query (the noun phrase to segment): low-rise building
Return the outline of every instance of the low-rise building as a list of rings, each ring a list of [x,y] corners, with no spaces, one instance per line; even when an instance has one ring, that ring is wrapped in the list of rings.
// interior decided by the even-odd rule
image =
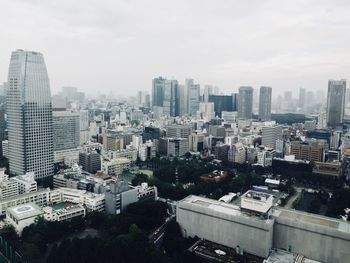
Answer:
[[[101,168],[104,174],[112,176],[120,176],[123,172],[125,170],[129,168],[131,163],[129,159],[125,158],[115,158],[117,159],[103,160],[102,162],[102,166]]]
[[[24,204],[17,206],[12,207],[7,209],[6,214],[6,221],[14,227],[16,231],[19,235],[21,234],[24,228],[34,223],[37,217],[43,216],[45,214],[44,213],[40,207],[33,203],[26,203],[28,204]]]
[[[53,205],[45,207],[42,209],[44,213],[44,218],[49,221],[62,221],[69,220],[76,217],[84,217],[86,214],[86,209],[80,204],[76,204],[64,202]]]

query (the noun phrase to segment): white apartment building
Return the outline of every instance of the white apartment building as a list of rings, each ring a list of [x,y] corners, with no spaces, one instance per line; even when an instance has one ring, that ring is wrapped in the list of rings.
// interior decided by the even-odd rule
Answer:
[[[121,175],[124,170],[129,168],[130,166],[130,160],[126,158],[114,158],[116,159],[107,160],[103,160],[101,165],[101,169],[106,175],[115,176]]]

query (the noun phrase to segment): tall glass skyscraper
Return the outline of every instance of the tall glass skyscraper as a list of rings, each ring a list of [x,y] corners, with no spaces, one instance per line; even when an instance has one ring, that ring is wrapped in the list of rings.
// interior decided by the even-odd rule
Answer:
[[[272,88],[270,87],[263,86],[261,87],[260,87],[259,106],[259,119],[262,120],[266,121],[267,120],[271,120],[271,104]]]
[[[346,84],[346,80],[343,79],[343,80],[336,81],[338,80],[329,80],[328,85],[327,109],[327,120],[328,126],[333,127],[341,126],[343,123],[344,118],[345,102]]]
[[[253,109],[253,88],[251,87],[243,86],[239,88],[238,101],[238,118],[247,119],[252,119]]]
[[[18,50],[12,52],[8,75],[7,98],[8,139],[9,147],[9,163],[10,173],[20,175],[29,172],[35,172],[35,178],[38,179],[53,175],[53,144],[52,121],[52,107],[49,80],[47,71],[43,56],[41,53],[29,51]]]

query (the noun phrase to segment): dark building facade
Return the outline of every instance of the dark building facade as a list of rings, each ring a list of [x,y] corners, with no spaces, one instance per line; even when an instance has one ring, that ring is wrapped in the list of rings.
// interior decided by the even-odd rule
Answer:
[[[214,107],[215,115],[221,117],[222,111],[237,111],[237,94],[233,94],[231,95],[209,95],[209,102],[210,102],[214,103]]]

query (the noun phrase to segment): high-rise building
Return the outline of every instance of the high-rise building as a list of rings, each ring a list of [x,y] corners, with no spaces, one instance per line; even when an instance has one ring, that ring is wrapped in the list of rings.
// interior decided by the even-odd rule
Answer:
[[[260,87],[259,106],[259,119],[264,120],[270,120],[271,118],[271,103],[272,89],[271,87],[267,87],[263,86],[261,87]]]
[[[239,88],[238,101],[238,118],[247,119],[252,119],[253,103],[253,87],[243,86]]]
[[[205,85],[204,88],[204,92],[203,97],[204,97],[203,101],[205,102],[209,102],[209,96],[214,94],[214,87],[210,85]]]
[[[80,119],[80,131],[85,131],[89,129],[89,114],[88,110],[81,110],[79,111]]]
[[[154,78],[152,82],[152,106],[163,106],[163,90],[164,84],[166,80],[164,78],[160,77],[156,78]]]
[[[295,159],[302,160],[304,160],[316,162],[322,162],[324,159],[324,147],[316,142],[314,143],[302,143],[298,141],[292,141],[291,146],[291,154],[295,156]]]
[[[213,102],[214,104],[214,111],[217,116],[222,117],[222,112],[225,111],[231,112],[236,111],[237,111],[237,97],[238,97],[236,93],[235,93],[231,95],[209,95],[209,102]]]
[[[80,127],[79,129],[80,116],[78,113],[74,113],[69,111],[53,111],[52,119],[53,121],[53,151],[57,151],[75,148],[79,146],[80,142]]]
[[[178,97],[179,95],[178,88],[178,84],[177,80],[168,80],[164,78],[161,77],[153,79],[152,97],[153,99],[153,107],[162,107],[163,114],[169,116],[174,116],[174,117],[179,115],[179,101]]]
[[[178,81],[176,80],[167,80],[164,82],[163,91],[163,102],[162,107],[163,105],[163,114],[167,116],[173,116],[171,117],[179,116],[179,109],[178,88]]]
[[[200,85],[198,84],[194,84],[194,83],[193,79],[186,79],[187,96],[188,112],[191,115],[195,115],[197,112],[199,108],[200,94]]]
[[[282,139],[283,131],[283,130],[282,126],[278,125],[274,125],[276,126],[263,126],[262,129],[262,145],[264,145],[266,147],[276,148],[276,141]]]
[[[306,94],[306,89],[304,88],[300,88],[299,91],[299,100],[298,105],[300,109],[304,109],[305,108]]]
[[[53,142],[52,119],[52,106],[49,80],[43,56],[41,53],[29,51],[18,50],[12,52],[8,76],[7,99],[8,137],[9,145],[9,163],[10,173],[20,175],[30,172],[34,172],[37,179],[53,175]]]
[[[346,82],[347,81],[343,79],[341,80],[329,80],[328,85],[327,109],[327,122],[328,126],[333,127],[340,126],[343,124],[345,104]]]

